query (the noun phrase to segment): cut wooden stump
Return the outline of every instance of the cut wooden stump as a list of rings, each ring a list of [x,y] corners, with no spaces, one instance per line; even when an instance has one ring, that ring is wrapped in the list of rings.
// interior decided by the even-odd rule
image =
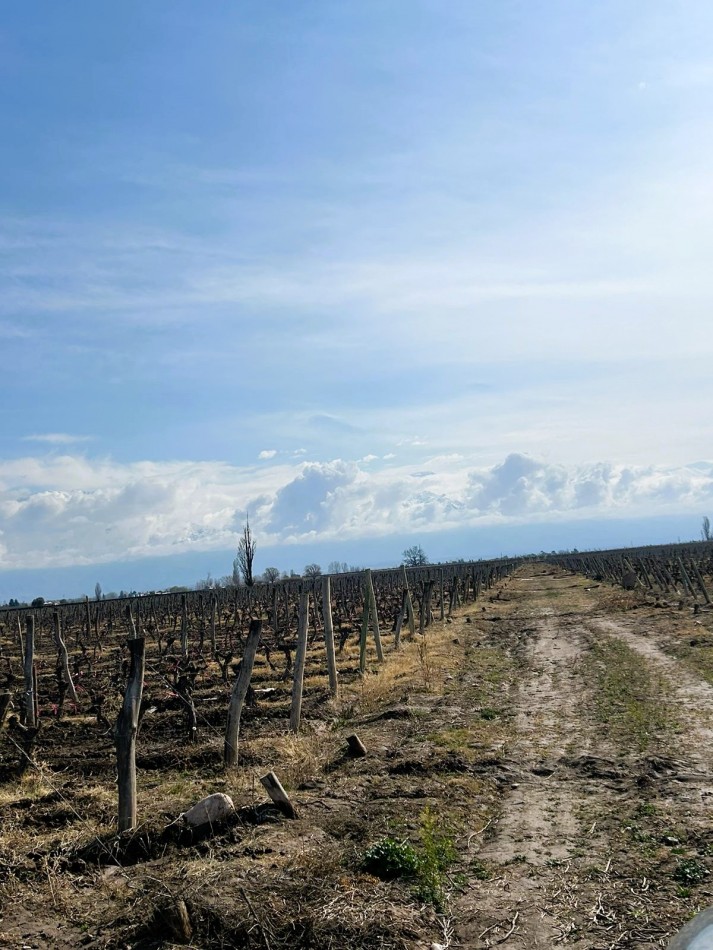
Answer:
[[[363,757],[367,755],[367,750],[357,734],[352,734],[347,737],[348,754],[354,757]]]
[[[288,796],[274,772],[272,770],[259,780],[266,790],[272,801],[285,817],[292,819],[297,818],[297,813],[293,805]]]

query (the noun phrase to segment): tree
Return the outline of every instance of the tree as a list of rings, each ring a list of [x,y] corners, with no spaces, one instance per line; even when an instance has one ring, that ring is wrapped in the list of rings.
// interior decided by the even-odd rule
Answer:
[[[713,535],[711,532],[711,528],[710,519],[705,515],[702,522],[701,536],[704,541],[708,541],[713,540]]]
[[[95,585],[95,597],[96,601],[100,601],[102,597],[102,589],[101,585],[98,581]]]
[[[45,603],[45,599],[42,597],[37,597],[31,601],[31,607],[36,608],[42,607]]]
[[[311,578],[315,578],[322,573],[320,564],[312,563],[305,566],[303,574],[307,577]]]
[[[241,576],[246,586],[250,587],[254,585],[253,570],[253,563],[256,550],[256,543],[253,539],[249,523],[249,518],[246,518],[246,523],[243,529],[243,534],[239,543],[236,557],[234,561],[234,577],[237,572],[238,578]]]
[[[269,583],[273,583],[277,581],[280,577],[280,572],[278,568],[272,567],[267,567],[263,572],[263,578],[264,582]]]
[[[403,562],[405,566],[414,567],[425,565],[429,563],[428,557],[420,545],[413,545],[403,551]]]
[[[347,562],[340,562],[335,560],[330,562],[327,569],[329,574],[345,573],[349,571],[349,567]]]

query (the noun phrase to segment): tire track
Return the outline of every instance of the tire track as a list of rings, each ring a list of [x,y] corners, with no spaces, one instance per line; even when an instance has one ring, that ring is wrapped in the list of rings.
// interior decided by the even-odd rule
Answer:
[[[461,947],[488,947],[496,945],[509,930],[506,947],[518,950],[553,947],[571,927],[570,921],[554,912],[548,896],[553,870],[567,864],[580,844],[583,831],[577,813],[583,797],[583,783],[564,775],[564,762],[576,748],[580,753],[592,751],[591,728],[580,720],[580,702],[583,685],[579,666],[585,644],[575,624],[564,624],[550,608],[542,608],[538,620],[511,623],[512,649],[524,674],[511,694],[518,737],[506,757],[507,784],[503,788],[502,813],[477,857],[487,864],[499,867],[494,879],[477,883],[458,909],[458,916],[466,921],[458,934]],[[467,917],[477,909],[478,925],[471,927]],[[592,945],[578,940],[569,945],[584,948]]]
[[[680,661],[670,656],[654,643],[647,631],[642,631],[639,624],[621,620],[617,621],[606,618],[591,618],[589,622],[592,628],[620,640],[663,674],[669,684],[676,703],[677,716],[683,721],[684,729],[676,740],[675,753],[678,759],[684,759],[679,765],[692,771],[687,777],[698,781],[688,782],[689,790],[681,793],[689,804],[697,804],[702,813],[701,817],[708,817],[713,800],[713,686],[697,676]]]

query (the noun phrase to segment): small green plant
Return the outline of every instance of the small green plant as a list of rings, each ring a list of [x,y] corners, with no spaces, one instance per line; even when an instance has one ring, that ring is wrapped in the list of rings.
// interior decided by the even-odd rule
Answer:
[[[414,877],[418,872],[420,863],[419,856],[414,848],[407,842],[390,837],[384,837],[367,849],[362,858],[361,867],[370,874],[385,880],[391,880],[403,877]]]
[[[419,843],[418,850],[406,841],[391,837],[383,837],[365,851],[361,860],[362,869],[384,880],[407,878],[415,879],[417,893],[421,899],[430,903],[440,912],[444,910],[447,901],[446,888],[447,880],[445,872],[455,861],[457,857],[453,836],[447,828],[443,830],[440,820],[427,806],[420,816]],[[490,875],[486,868],[482,868],[483,879]]]
[[[694,858],[680,860],[677,865],[673,873],[673,879],[686,888],[702,883],[709,874],[709,870],[702,864]]]
[[[445,872],[457,859],[453,836],[448,829],[441,829],[439,820],[428,806],[422,811],[420,832],[421,846],[419,873],[419,894],[421,898],[433,904],[439,912],[443,910],[446,902],[445,886],[446,882]]]
[[[488,867],[483,862],[478,859],[475,859],[471,862],[470,867],[471,875],[478,880],[487,880],[492,877],[492,873]]]

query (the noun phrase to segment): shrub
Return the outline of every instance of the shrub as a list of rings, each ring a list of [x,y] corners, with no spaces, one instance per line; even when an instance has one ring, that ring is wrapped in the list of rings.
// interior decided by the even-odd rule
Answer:
[[[379,840],[364,853],[361,864],[362,868],[375,876],[385,880],[390,880],[402,877],[413,877],[418,873],[420,864],[419,857],[414,848],[406,842],[388,836]]]

